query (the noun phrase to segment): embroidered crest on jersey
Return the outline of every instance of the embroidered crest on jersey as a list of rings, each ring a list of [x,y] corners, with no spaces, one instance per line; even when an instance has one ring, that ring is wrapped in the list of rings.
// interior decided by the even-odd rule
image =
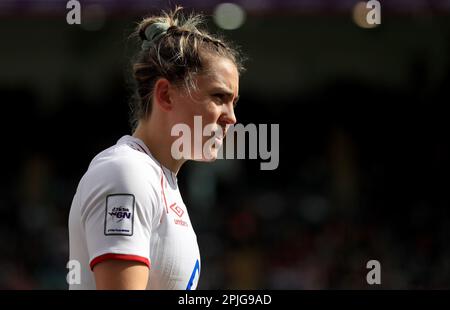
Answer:
[[[132,236],[133,234],[134,211],[135,207],[135,199],[134,195],[130,194],[111,194],[106,197],[105,219],[104,226],[104,235],[119,235]]]

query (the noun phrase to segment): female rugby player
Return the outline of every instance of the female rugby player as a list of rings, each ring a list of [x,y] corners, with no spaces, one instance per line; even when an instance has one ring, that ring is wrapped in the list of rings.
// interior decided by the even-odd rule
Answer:
[[[133,106],[135,121],[132,134],[121,137],[116,144],[98,154],[91,162],[79,184],[71,206],[69,221],[70,259],[78,261],[81,266],[80,284],[70,284],[70,289],[196,289],[200,273],[201,265],[197,239],[177,185],[177,174],[185,161],[190,160],[210,161],[215,159],[223,137],[226,133],[228,126],[236,122],[234,107],[238,98],[239,75],[242,68],[237,51],[224,41],[201,29],[202,15],[183,16],[181,7],[177,7],[174,11],[144,19],[138,26],[136,34],[142,41],[142,46],[133,64],[133,76],[136,87],[136,97]],[[213,133],[221,132],[222,136],[207,144],[212,135],[201,136],[200,153],[195,145],[193,136],[190,140],[194,147],[188,148],[184,144],[175,155],[172,145],[179,137],[173,135],[172,128],[183,123],[194,132],[194,117],[201,117],[203,127],[210,125]]]

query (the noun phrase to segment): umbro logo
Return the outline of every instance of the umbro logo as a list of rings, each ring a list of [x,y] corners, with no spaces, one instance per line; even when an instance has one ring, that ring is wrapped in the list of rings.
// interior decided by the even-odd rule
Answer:
[[[169,208],[179,217],[181,218],[183,216],[184,212],[184,210],[175,203],[173,203]]]
[[[176,218],[174,219],[174,223],[181,226],[188,227],[188,223],[184,221],[181,219],[185,211],[179,206],[175,203],[174,203],[168,207],[179,217],[178,219]]]
[[[188,227],[188,224],[184,221],[180,219],[174,219],[174,223],[178,225],[185,226],[183,227]]]

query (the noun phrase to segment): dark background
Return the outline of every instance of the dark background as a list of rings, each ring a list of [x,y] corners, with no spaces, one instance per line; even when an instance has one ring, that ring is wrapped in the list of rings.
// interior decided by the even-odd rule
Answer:
[[[277,170],[259,171],[260,160],[220,160],[212,164],[187,163],[179,173],[179,184],[198,238],[202,261],[199,289],[265,289],[425,289],[450,287],[449,123],[446,106],[449,102],[450,74],[450,6],[448,1],[382,1],[382,24],[372,29],[361,28],[352,20],[353,9],[357,1],[237,1],[247,13],[245,23],[237,30],[220,30],[210,18],[210,30],[221,33],[239,45],[249,59],[240,84],[241,99],[236,110],[238,122],[245,124],[280,124],[280,163]],[[0,289],[65,289],[68,257],[67,219],[71,201],[79,181],[90,161],[97,153],[113,144],[124,134],[130,134],[128,102],[131,93],[127,67],[136,47],[128,37],[137,22],[144,16],[177,4],[211,15],[219,1],[86,1],[82,1],[82,25],[67,25],[65,1],[1,1],[0,8],[0,75],[2,176],[0,190]],[[381,285],[369,286],[366,281],[366,262],[372,259],[379,260],[382,270]]]

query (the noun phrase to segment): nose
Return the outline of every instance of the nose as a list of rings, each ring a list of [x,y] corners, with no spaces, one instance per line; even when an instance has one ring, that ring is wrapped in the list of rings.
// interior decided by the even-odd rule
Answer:
[[[230,104],[225,104],[223,105],[224,109],[220,118],[221,124],[222,125],[233,125],[237,122],[236,117],[234,111],[234,107],[233,103],[228,103]]]

